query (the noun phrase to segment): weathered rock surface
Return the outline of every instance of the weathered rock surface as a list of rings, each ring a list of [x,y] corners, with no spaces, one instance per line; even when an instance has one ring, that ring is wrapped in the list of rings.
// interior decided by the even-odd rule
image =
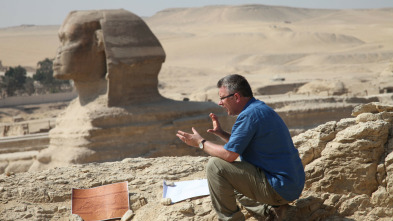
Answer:
[[[300,153],[306,173],[306,186],[301,198],[292,203],[292,220],[392,220],[393,216],[393,153],[393,132],[392,128],[393,116],[392,106],[375,103],[371,103],[355,108],[354,113],[355,117],[329,122],[307,131],[293,138],[294,142]],[[217,220],[209,197],[202,197],[164,206],[161,202],[163,180],[175,181],[205,178],[204,167],[209,157],[198,157],[184,156],[182,157],[137,158],[129,158],[116,162],[82,164],[63,167],[32,173],[4,174],[0,176],[0,220],[80,220],[77,216],[71,214],[71,188],[89,188],[117,182],[128,181],[130,201],[130,208],[133,212],[132,220]],[[243,210],[248,220],[257,220],[261,218],[252,215]]]
[[[320,207],[310,212],[316,217],[323,218],[335,216],[351,218],[358,220],[391,220],[393,216],[393,198],[391,194],[393,173],[392,174],[393,140],[392,124],[393,118],[392,106],[379,103],[369,103],[355,108],[352,115],[357,117],[344,119],[337,122],[332,121],[292,138],[300,153],[306,174],[306,188],[302,198],[308,198],[315,203],[314,207]]]

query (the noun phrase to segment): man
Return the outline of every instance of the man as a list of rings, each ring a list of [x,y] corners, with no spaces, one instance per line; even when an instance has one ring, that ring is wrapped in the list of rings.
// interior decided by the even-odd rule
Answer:
[[[244,77],[239,75],[228,75],[217,82],[220,98],[219,105],[226,109],[228,115],[238,115],[230,135],[222,129],[216,115],[212,113],[210,115],[214,128],[207,131],[216,135],[227,143],[223,146],[206,140],[192,127],[193,134],[178,131],[177,136],[188,145],[200,148],[213,157],[209,161],[206,168],[212,204],[217,213],[219,220],[245,220],[244,216],[236,204],[236,198],[247,209],[255,213],[266,216],[269,209],[276,218],[283,218],[281,213],[288,208],[288,203],[298,198],[303,190],[305,179],[304,169],[297,150],[294,146],[287,127],[277,113],[263,102],[254,98],[250,85]],[[240,156],[241,161],[234,161]]]

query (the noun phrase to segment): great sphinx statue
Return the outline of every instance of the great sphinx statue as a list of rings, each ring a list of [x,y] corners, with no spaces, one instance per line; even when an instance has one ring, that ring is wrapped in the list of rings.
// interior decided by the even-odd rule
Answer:
[[[194,148],[188,148],[178,140],[175,135],[177,130],[190,130],[191,125],[196,125],[201,131],[212,127],[208,114],[212,112],[224,115],[223,110],[217,105],[211,102],[188,102],[171,100],[161,96],[158,90],[158,75],[165,58],[165,52],[159,41],[144,21],[138,16],[128,11],[122,10],[102,10],[74,11],[69,13],[59,30],[59,36],[60,44],[53,64],[54,76],[59,79],[72,80],[78,93],[78,97],[73,100],[62,114],[57,117],[56,127],[49,132],[50,142],[49,147],[41,151],[29,171],[40,170],[57,166],[94,162],[116,161],[129,157],[144,157],[198,155],[203,154]]]

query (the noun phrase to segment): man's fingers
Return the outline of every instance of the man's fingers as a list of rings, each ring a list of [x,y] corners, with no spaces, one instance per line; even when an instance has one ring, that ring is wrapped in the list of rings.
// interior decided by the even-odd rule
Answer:
[[[178,135],[185,136],[187,133],[179,130],[177,133]]]
[[[211,134],[217,135],[218,134],[216,130],[212,129],[208,129],[207,132],[209,133],[213,133]]]
[[[213,122],[214,124],[214,122],[219,123],[218,118],[215,114],[211,113],[210,115],[211,119]]]
[[[176,134],[177,137],[182,141],[186,143],[187,141],[187,137],[184,136],[179,134]]]
[[[176,135],[178,137],[182,140],[186,138],[186,134],[188,134],[182,131],[178,131]]]
[[[182,131],[178,131],[176,135],[178,137],[182,140],[184,141],[188,139],[191,139],[192,136],[193,135]],[[192,130],[195,132],[193,133],[197,133],[197,132],[193,127]]]
[[[194,134],[198,134],[198,133],[194,127],[192,127],[192,130]]]

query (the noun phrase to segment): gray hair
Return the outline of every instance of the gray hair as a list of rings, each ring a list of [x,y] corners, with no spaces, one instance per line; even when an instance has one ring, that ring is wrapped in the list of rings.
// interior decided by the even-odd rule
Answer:
[[[231,93],[239,93],[241,96],[246,97],[253,97],[253,93],[251,88],[247,80],[242,76],[237,74],[234,74],[226,76],[218,81],[217,86],[219,88],[223,87],[227,88],[228,92]]]

